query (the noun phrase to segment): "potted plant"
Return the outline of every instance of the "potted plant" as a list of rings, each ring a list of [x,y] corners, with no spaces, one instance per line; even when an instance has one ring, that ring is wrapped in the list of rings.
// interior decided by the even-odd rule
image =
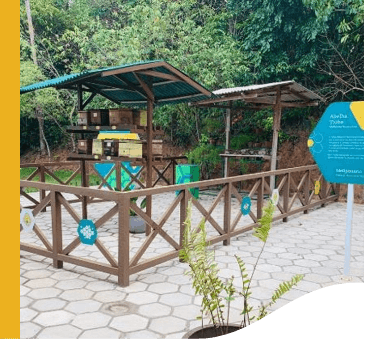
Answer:
[[[130,233],[144,233],[146,229],[146,225],[145,221],[141,218],[131,209],[129,211],[129,217],[130,215],[129,222],[129,229]],[[146,196],[141,202],[139,207],[143,210],[146,206],[147,201],[146,200]],[[130,198],[130,203],[137,203],[138,197],[132,197],[134,198]],[[128,188],[123,190],[126,192],[127,191],[132,191],[130,190],[132,189]],[[114,190],[119,191],[115,187]]]
[[[129,210],[130,220],[129,226],[130,230],[130,233],[144,233],[146,230],[146,225],[145,221],[141,218],[131,209]],[[146,198],[145,198],[141,201],[140,206],[140,208],[143,209],[146,207]],[[130,202],[132,203],[136,203],[138,198],[139,197],[132,197],[134,198],[130,198]]]
[[[259,308],[257,316],[251,316],[253,309],[249,302],[249,298],[251,294],[250,287],[258,262],[264,250],[271,226],[275,206],[270,200],[268,204],[263,210],[263,215],[259,222],[260,226],[254,229],[253,236],[257,237],[263,243],[261,251],[257,259],[250,277],[246,269],[244,261],[239,257],[235,255],[236,260],[239,268],[242,281],[242,289],[238,292],[233,284],[234,276],[224,282],[218,276],[219,270],[217,265],[214,260],[214,252],[207,248],[205,224],[204,219],[195,230],[191,229],[191,200],[188,205],[182,248],[180,252],[180,258],[189,265],[189,270],[186,274],[190,276],[192,280],[192,285],[195,290],[195,294],[202,296],[201,309],[201,315],[196,318],[202,321],[201,327],[195,329],[185,334],[184,338],[209,338],[227,334],[236,331],[249,325],[254,319],[259,320],[268,314],[268,308],[272,306],[280,297],[303,279],[303,275],[294,275],[291,280],[281,283],[274,292],[270,301]],[[231,324],[229,321],[230,307],[230,302],[238,297],[242,298],[242,321],[238,324]],[[211,324],[205,326],[203,322],[204,316],[207,316]]]

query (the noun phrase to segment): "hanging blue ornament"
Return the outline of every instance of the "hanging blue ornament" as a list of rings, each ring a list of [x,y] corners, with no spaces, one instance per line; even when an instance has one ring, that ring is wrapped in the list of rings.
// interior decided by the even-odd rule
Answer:
[[[79,225],[77,230],[81,243],[89,245],[93,245],[95,242],[97,238],[97,230],[92,220],[87,219],[84,219],[80,220]]]
[[[248,215],[250,213],[251,209],[251,204],[252,206],[251,200],[249,196],[247,196],[242,199],[241,210],[242,214],[244,215]]]

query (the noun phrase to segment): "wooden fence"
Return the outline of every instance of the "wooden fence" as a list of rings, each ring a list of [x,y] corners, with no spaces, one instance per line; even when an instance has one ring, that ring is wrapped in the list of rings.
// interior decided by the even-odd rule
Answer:
[[[111,191],[27,181],[20,181],[21,194],[34,203],[33,214],[35,216],[42,212],[47,205],[51,205],[52,233],[52,244],[48,241],[40,228],[36,224],[33,229],[45,248],[31,244],[21,243],[21,249],[27,251],[52,258],[54,267],[61,268],[64,261],[118,276],[118,283],[122,286],[128,286],[131,275],[177,257],[181,247],[188,200],[192,199],[193,205],[205,220],[211,224],[217,234],[209,237],[208,241],[212,244],[222,241],[224,245],[228,245],[231,239],[257,226],[262,214],[262,210],[265,200],[271,193],[268,183],[270,176],[275,176],[278,189],[282,198],[276,207],[280,214],[274,216],[274,220],[288,221],[288,217],[301,212],[307,213],[310,208],[321,206],[338,199],[339,186],[325,182],[316,165],[300,167],[197,182],[188,184],[175,185],[122,192]],[[71,253],[81,242],[75,231],[76,237],[67,245],[62,244],[62,213],[67,212],[74,220],[77,228],[81,218],[69,201],[65,199],[65,194],[74,194],[81,202],[82,199],[108,201],[113,202],[114,206],[94,221],[95,227],[100,228],[110,219],[117,214],[118,234],[118,253],[116,259],[101,241],[97,239],[95,244],[109,264],[100,263],[72,255]],[[160,216],[159,220],[155,220],[130,200],[134,197],[153,196],[170,192],[180,191]],[[137,251],[131,256],[130,251],[129,215],[130,208],[147,223],[146,237]],[[250,188],[246,195],[257,200],[256,208],[249,212],[250,222],[242,226],[237,226],[242,216],[241,211],[232,209],[232,198],[241,203],[243,197],[236,187],[243,180]],[[221,188],[209,208],[204,207],[199,200],[193,199],[188,189],[196,187],[202,189],[213,186]],[[171,246],[171,251],[143,260],[141,258],[158,234]],[[176,241],[168,232],[164,230],[164,226],[171,215],[179,206],[179,236]],[[28,187],[33,187],[45,192],[39,202],[23,191]],[[224,217],[221,223],[213,218],[212,213],[222,201]],[[319,180],[322,188],[317,196],[314,190],[315,180]]]

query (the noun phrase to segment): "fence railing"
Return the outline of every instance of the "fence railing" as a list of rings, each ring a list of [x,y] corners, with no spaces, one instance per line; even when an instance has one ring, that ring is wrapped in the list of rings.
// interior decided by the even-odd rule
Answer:
[[[32,197],[22,191],[28,187],[33,187],[45,192],[43,196],[33,209],[35,218],[47,205],[51,205],[52,244],[36,224],[33,229],[44,247],[21,242],[21,249],[27,251],[52,258],[55,267],[61,268],[64,261],[118,276],[118,284],[128,287],[130,275],[154,266],[177,257],[182,243],[188,200],[191,199],[196,213],[200,214],[211,226],[213,232],[209,233],[208,241],[212,244],[222,241],[224,245],[228,245],[231,239],[257,226],[262,214],[262,210],[265,201],[272,192],[268,183],[270,176],[274,175],[281,198],[277,206],[277,213],[273,219],[287,221],[288,217],[301,212],[308,213],[309,209],[334,201],[338,199],[339,186],[325,182],[317,167],[313,165],[300,167],[197,182],[186,184],[119,192],[27,181],[20,181],[21,195],[28,199]],[[73,250],[81,243],[75,230],[75,238],[68,244],[62,243],[62,214],[67,212],[72,218],[76,228],[82,218],[64,195],[75,194],[81,201],[85,198],[112,202],[113,206],[104,213],[94,218],[95,227],[99,229],[113,217],[117,216],[117,259],[100,239],[96,239],[95,245],[109,264],[101,263],[71,255]],[[146,237],[140,246],[132,253],[130,249],[129,216],[130,208],[147,223]],[[148,214],[141,209],[131,198],[148,196],[152,198],[160,194],[170,194],[177,191],[170,202],[166,202],[164,211]],[[242,180],[248,188],[246,195],[256,201],[256,206],[250,211],[248,221],[239,224],[242,217],[240,209],[232,209],[232,202],[241,204],[243,197],[236,187]],[[203,206],[202,202],[193,198],[189,190],[191,188],[205,188],[214,186],[221,188],[209,206]],[[142,258],[157,235],[161,236],[171,248],[167,253],[155,254],[142,261]],[[173,212],[178,213],[177,237],[164,228]],[[223,210],[223,219],[219,220],[212,215],[219,205]],[[318,195],[314,191],[315,180],[321,181],[321,189]]]

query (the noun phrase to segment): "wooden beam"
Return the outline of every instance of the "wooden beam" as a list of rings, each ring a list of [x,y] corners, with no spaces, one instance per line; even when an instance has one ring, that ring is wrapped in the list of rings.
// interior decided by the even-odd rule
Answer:
[[[150,69],[156,67],[163,66],[167,63],[163,61],[156,61],[158,62],[154,62],[147,64],[136,65],[122,68],[108,71],[105,71],[101,73],[101,77],[106,77],[112,75],[118,75],[120,74],[133,72],[145,70]]]
[[[98,89],[94,86],[88,83],[86,86],[90,88],[93,91],[91,92],[95,92],[100,95],[117,104],[119,104],[119,102],[114,99],[113,99],[106,94],[102,91]]]
[[[281,106],[284,107],[305,107],[314,106],[318,106],[318,101],[314,101],[312,102],[304,102],[306,103],[298,102],[282,102]]]
[[[227,152],[230,148],[230,138],[231,120],[231,110],[232,102],[229,103],[229,108],[226,109],[226,129],[225,127],[226,136],[225,149]],[[228,177],[229,175],[228,163],[228,159],[226,156],[224,159],[224,177]]]
[[[200,101],[195,103],[191,103],[192,106],[200,106],[200,105],[216,103],[221,102],[225,102],[239,100],[243,100],[243,95],[241,94],[239,95],[237,95],[229,97],[225,97],[210,99]]]
[[[82,104],[83,108],[84,109],[93,99],[96,95],[97,94],[96,92],[92,92],[86,101]]]
[[[183,80],[173,75],[160,72],[151,70],[147,70],[149,71],[139,71],[135,73],[140,74],[141,74],[155,77],[163,79],[170,80],[174,82],[180,82]]]
[[[133,90],[143,97],[145,99],[147,98],[147,94],[144,92],[142,88],[139,88],[139,86],[126,79],[121,75],[114,75],[113,77],[119,81],[121,81],[123,82]]]
[[[138,74],[133,72],[133,74],[138,81],[141,86],[146,94],[147,94],[148,99],[153,100],[154,100],[154,94],[152,90],[150,88],[142,79]]]
[[[82,86],[83,85],[79,84],[77,86],[77,107],[78,111],[79,111],[83,109],[83,99]]]

